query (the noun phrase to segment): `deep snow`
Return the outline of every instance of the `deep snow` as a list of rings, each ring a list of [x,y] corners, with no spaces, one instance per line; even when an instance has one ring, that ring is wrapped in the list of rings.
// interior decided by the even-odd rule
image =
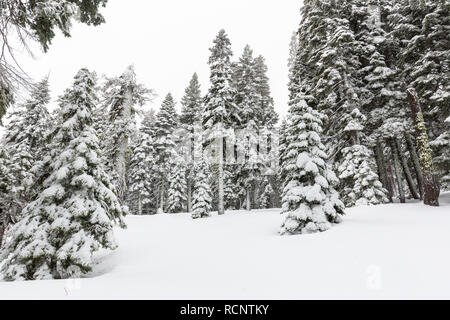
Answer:
[[[79,280],[0,282],[0,299],[295,299],[338,298],[342,299],[443,298],[450,299],[450,192],[441,197],[441,206],[437,208],[428,207],[418,203],[396,204],[348,209],[343,223],[326,232],[318,234],[280,237],[277,233],[282,220],[278,210],[240,211],[227,212],[225,216],[214,216],[207,219],[193,220],[186,214],[127,217],[128,230],[116,230],[121,247],[113,253],[103,254],[95,271],[89,278]]]

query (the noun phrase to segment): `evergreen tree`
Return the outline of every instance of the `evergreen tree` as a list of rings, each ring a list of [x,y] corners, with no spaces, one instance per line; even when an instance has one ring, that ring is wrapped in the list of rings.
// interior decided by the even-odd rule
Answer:
[[[129,66],[120,77],[107,79],[104,90],[105,94],[105,104],[109,109],[109,119],[111,123],[108,136],[107,149],[106,151],[110,170],[114,172],[114,178],[118,193],[119,198],[122,203],[125,199],[127,190],[126,179],[127,174],[126,170],[129,152],[129,140],[131,136],[136,130],[136,115],[138,111],[138,107],[142,107],[149,99],[150,90],[146,89],[144,85],[137,83],[135,71],[133,66]]]
[[[297,31],[294,31],[292,34],[290,43],[289,48],[288,66],[289,72],[289,78],[290,80],[293,75],[295,66],[295,62],[299,48],[299,39]]]
[[[194,136],[196,127],[196,124],[201,123],[203,110],[201,92],[197,74],[195,72],[186,90],[181,102],[182,108],[180,118],[180,122],[185,130],[188,132],[189,145],[190,149],[189,152],[191,156],[190,160],[187,164],[188,168],[187,172],[187,208],[188,212],[191,212],[192,202],[192,193],[193,175],[192,177],[193,170],[188,167],[193,168],[194,164],[195,156],[194,152],[196,140]]]
[[[233,76],[234,80],[233,84],[236,91],[235,102],[239,106],[241,123],[241,131],[237,140],[241,145],[240,150],[242,154],[238,167],[239,173],[238,182],[240,186],[246,190],[246,206],[247,210],[251,210],[251,195],[257,179],[260,173],[260,168],[261,164],[257,152],[258,140],[262,121],[258,121],[258,116],[262,111],[259,105],[260,96],[258,94],[256,84],[256,76],[255,64],[252,51],[248,45],[244,49],[243,55],[235,65]]]
[[[175,110],[175,102],[170,92],[165,98],[158,113],[157,113],[154,125],[154,129],[152,134],[153,140],[153,146],[155,154],[155,168],[157,172],[159,181],[159,206],[160,212],[164,212],[164,202],[166,191],[167,178],[170,171],[170,161],[174,158],[176,141],[175,143],[174,131],[178,124],[178,117]]]
[[[150,135],[146,133],[148,122],[144,120],[139,131],[137,132],[137,136],[132,143],[132,155],[130,160],[128,181],[129,189],[127,200],[128,204],[133,213],[140,215],[151,212],[149,206],[154,202],[153,195],[153,188],[154,176],[153,172],[154,158],[154,153],[152,139]]]
[[[174,160],[170,170],[169,179],[169,186],[167,194],[167,213],[178,213],[183,212],[186,201],[186,176],[184,164],[180,158]]]
[[[24,218],[12,228],[8,235],[10,239],[2,251],[1,256],[5,261],[1,271],[5,280],[61,279],[80,276],[92,270],[93,262],[93,253],[102,248],[113,249],[117,247],[113,232],[113,222],[118,222],[124,227],[122,217],[125,213],[116,196],[109,177],[99,159],[99,148],[96,133],[92,126],[92,112],[98,100],[95,94],[95,76],[86,69],[81,69],[75,77],[72,89],[67,89],[61,101],[63,123],[58,127],[52,145],[51,175],[44,182],[44,189],[36,198],[24,208]]]
[[[217,141],[218,190],[218,210],[219,214],[224,214],[224,151],[223,147],[224,133],[224,128],[231,126],[236,123],[239,123],[237,106],[234,102],[235,91],[232,86],[232,74],[231,61],[232,53],[230,41],[224,30],[221,30],[214,41],[214,46],[210,49],[211,53],[208,63],[211,69],[210,80],[211,86],[205,99],[205,109],[203,117],[203,126],[206,131],[206,136]]]
[[[11,216],[12,211],[10,207],[15,202],[11,199],[14,195],[11,189],[12,183],[14,179],[13,174],[12,176],[10,165],[11,167],[10,157],[5,148],[0,144],[0,248],[2,247],[3,239],[4,234],[9,225],[13,222],[14,217]]]
[[[396,64],[402,72],[403,80],[406,86],[402,89],[415,88],[420,98],[419,102],[422,107],[425,124],[427,126],[431,145],[436,145],[434,155],[441,176],[448,175],[450,164],[441,162],[450,151],[447,144],[441,144],[440,139],[442,134],[445,134],[447,128],[444,121],[450,114],[449,106],[450,102],[450,84],[448,67],[450,63],[450,41],[449,37],[450,13],[450,3],[445,0],[402,0],[396,2],[389,19],[393,35],[400,50]]]
[[[327,159],[325,148],[321,141],[322,127],[324,116],[319,112],[308,106],[304,97],[299,96],[292,103],[290,111],[290,121],[287,133],[287,156],[284,163],[286,175],[286,185],[283,192],[283,208],[284,222],[279,233],[286,234],[307,233],[327,230],[334,224],[342,221],[341,217],[344,213],[344,205],[339,199],[339,195],[333,188],[339,181],[326,163]]]
[[[211,204],[212,204],[211,190],[208,181],[208,176],[206,164],[203,159],[196,164],[194,169],[195,175],[195,181],[193,195],[193,207],[192,218],[195,219],[208,217],[210,212],[212,208]]]
[[[271,208],[272,204],[271,199],[272,195],[273,197],[274,191],[269,181],[265,178],[263,183],[264,187],[265,185],[263,193],[259,196],[258,203],[259,203],[259,207],[265,209]]]
[[[256,119],[258,119],[258,123],[261,128],[266,128],[272,130],[278,121],[279,117],[274,108],[274,101],[271,95],[269,83],[269,79],[267,75],[268,68],[267,67],[263,56],[259,55],[260,56],[255,57],[253,62],[254,68],[254,79],[256,94],[257,92],[256,105],[257,112],[256,115]]]
[[[338,169],[339,174],[339,178],[341,182],[341,191],[340,195],[347,207],[358,205],[374,205],[387,202],[386,191],[378,179],[378,175],[373,170],[373,154],[370,149],[361,144],[359,135],[363,128],[363,124],[366,119],[357,108],[351,112],[351,118],[345,130],[352,138],[354,143],[351,147],[344,148],[342,152],[344,158]]]
[[[10,171],[13,178],[10,182],[11,183],[10,190],[13,194],[9,196],[11,202],[9,208],[10,212],[9,215],[17,219],[24,206],[32,199],[35,194],[33,184],[37,177],[38,172],[32,170],[35,163],[43,158],[43,152],[46,143],[45,139],[49,129],[50,116],[46,106],[50,100],[48,79],[45,79],[36,84],[31,93],[30,98],[13,113],[5,132],[4,140],[5,146],[10,156]]]

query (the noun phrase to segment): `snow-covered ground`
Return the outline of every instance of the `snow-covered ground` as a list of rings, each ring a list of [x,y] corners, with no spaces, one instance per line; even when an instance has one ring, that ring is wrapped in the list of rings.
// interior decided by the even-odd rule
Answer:
[[[357,299],[402,298],[450,298],[450,193],[441,196],[441,207],[433,208],[417,203],[387,205],[371,207],[361,207],[348,210],[343,224],[321,234],[279,237],[277,233],[281,220],[279,210],[243,211],[227,212],[226,216],[217,216],[207,219],[193,221],[186,214],[137,217],[127,217],[128,229],[116,231],[121,245],[117,251],[103,255],[94,273],[88,278],[77,280],[12,282],[0,282],[0,299],[280,299],[353,298]]]

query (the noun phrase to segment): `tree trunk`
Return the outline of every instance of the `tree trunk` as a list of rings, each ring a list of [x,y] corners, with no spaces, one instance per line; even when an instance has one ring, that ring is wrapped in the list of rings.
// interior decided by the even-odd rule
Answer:
[[[0,221],[0,248],[2,248],[3,243],[3,239],[6,228],[6,226],[3,221]]]
[[[220,137],[218,143],[218,197],[218,214],[222,216],[225,212],[224,207],[224,158],[223,137]]]
[[[395,143],[393,139],[389,139],[390,144],[394,162],[394,172],[397,182],[398,187],[399,197],[401,203],[405,203],[406,201],[403,186],[402,176],[400,170],[400,162],[398,157],[398,153],[396,151]]]
[[[164,181],[161,181],[160,194],[160,205],[159,207],[162,214],[164,211]]]
[[[139,193],[138,200],[138,215],[142,215],[142,198],[141,193]]]
[[[120,202],[124,203],[127,190],[126,179],[126,156],[128,148],[128,136],[122,136],[119,142],[119,151],[117,156],[115,160],[115,170],[118,177],[117,186],[118,190],[118,197]],[[124,104],[123,109],[122,119],[128,119],[131,117],[132,99],[132,93],[130,89],[128,89],[125,94]]]
[[[187,182],[187,211],[188,213],[192,211],[192,184],[191,180],[192,180],[190,176],[189,175]]]
[[[388,176],[385,162],[383,152],[383,148],[381,140],[377,140],[377,143],[375,149],[375,154],[378,170],[378,174],[381,181],[385,189],[388,190],[388,197],[390,202],[393,202],[393,193],[392,186],[388,178]]]
[[[420,196],[420,200],[423,200],[424,193],[423,186],[423,178],[421,169],[420,165],[420,161],[418,156],[411,136],[409,132],[405,132],[405,137],[409,152],[412,159],[416,176],[418,184]]]
[[[246,195],[246,209],[247,211],[251,211],[251,192],[250,188],[247,188]]]
[[[259,190],[257,186],[257,183],[255,183],[253,190],[253,204],[255,209],[258,208],[258,196]]]
[[[392,193],[393,197],[397,194],[396,191],[396,186],[394,177],[394,173],[392,167],[392,163],[391,159],[388,158],[386,162],[386,169],[387,169],[389,185],[391,188]]]
[[[439,198],[440,190],[437,178],[435,174],[432,158],[432,151],[428,141],[428,136],[426,127],[420,105],[417,93],[414,88],[407,89],[407,92],[413,121],[416,132],[416,139],[422,171],[424,186],[424,204],[432,206],[439,206]]]
[[[401,163],[404,175],[406,179],[411,195],[414,199],[419,199],[419,196],[413,181],[411,173],[408,165],[407,160],[401,151],[401,145],[398,139],[399,138],[394,138],[394,145],[397,153],[401,161]]]

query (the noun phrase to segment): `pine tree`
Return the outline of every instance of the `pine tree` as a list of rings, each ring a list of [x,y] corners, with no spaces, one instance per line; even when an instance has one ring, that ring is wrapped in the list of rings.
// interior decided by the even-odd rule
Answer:
[[[436,166],[440,170],[441,174],[441,180],[440,178],[441,187],[445,190],[450,190],[450,152],[443,152],[433,159]],[[434,150],[449,150],[450,146],[450,116],[446,119],[445,123],[447,130],[437,138],[430,144]]]
[[[450,20],[450,2],[443,0],[402,0],[396,2],[389,19],[393,34],[400,50],[396,64],[402,72],[402,79],[406,85],[403,89],[412,87],[416,89],[422,108],[424,120],[427,127],[431,145],[436,145],[433,155],[438,166],[441,176],[448,174],[448,163],[442,165],[441,161],[450,150],[446,144],[442,145],[437,141],[446,130],[445,120],[450,114],[448,106],[450,102],[450,82],[448,74],[448,66],[450,62],[450,42],[448,37]]]
[[[11,216],[12,211],[10,207],[14,203],[13,199],[14,195],[10,187],[14,185],[13,184],[14,177],[11,172],[11,166],[10,157],[5,148],[0,144],[0,248],[2,247],[3,241],[3,237],[7,228],[13,221],[14,217]]]
[[[10,190],[13,194],[9,196],[11,202],[9,215],[17,219],[21,211],[28,201],[32,199],[35,194],[33,186],[37,173],[32,170],[36,162],[40,161],[43,157],[43,151],[45,148],[45,139],[49,129],[50,115],[46,107],[50,100],[48,79],[45,79],[35,85],[30,95],[30,98],[13,113],[6,129],[4,139],[5,146],[10,156],[10,171],[13,178],[10,182],[11,183]]]
[[[263,192],[259,197],[258,201],[259,205],[260,208],[267,209],[272,207],[271,197],[273,196],[274,192],[274,191],[270,183],[267,179],[267,177],[263,180],[264,190]]]
[[[258,125],[262,128],[266,128],[272,130],[277,123],[279,119],[279,117],[274,108],[274,101],[271,94],[269,83],[269,79],[267,75],[268,68],[267,67],[263,56],[259,55],[260,56],[255,57],[253,62],[254,70],[254,83],[257,96],[256,109],[257,107],[256,119],[258,119]]]
[[[210,187],[208,181],[208,176],[206,164],[203,159],[196,164],[194,169],[195,175],[195,179],[193,195],[193,207],[192,218],[195,219],[208,217],[212,208],[212,196]]]
[[[167,193],[167,213],[178,213],[183,212],[186,201],[186,179],[185,167],[182,159],[178,158],[173,160],[169,176],[169,185]]]
[[[258,120],[258,115],[263,111],[259,105],[260,95],[258,95],[256,84],[256,76],[255,64],[252,51],[248,45],[244,49],[243,55],[235,65],[233,76],[234,80],[233,82],[236,92],[236,105],[239,105],[241,124],[241,131],[237,141],[241,144],[240,148],[242,153],[241,160],[239,164],[239,175],[238,182],[240,186],[246,190],[246,206],[247,210],[251,210],[251,194],[260,173],[260,168],[261,164],[257,152],[257,148],[261,121]]]
[[[206,136],[217,141],[218,189],[218,210],[219,214],[224,214],[224,153],[223,146],[224,134],[224,129],[240,122],[238,118],[239,113],[234,102],[235,91],[232,87],[232,74],[231,61],[232,53],[230,41],[224,30],[221,30],[214,41],[214,46],[210,49],[211,53],[208,63],[211,69],[210,80],[211,86],[205,99],[205,109],[203,117],[203,126],[206,131]]]
[[[92,125],[92,112],[97,101],[95,93],[95,75],[85,69],[81,69],[75,77],[72,88],[67,90],[60,101],[62,110],[62,123],[58,128],[52,144],[51,174],[44,182],[44,189],[36,198],[24,208],[24,218],[12,228],[8,235],[10,239],[2,251],[1,256],[5,261],[1,271],[5,280],[61,279],[80,276],[92,270],[93,264],[93,253],[102,248],[113,249],[117,247],[113,232],[113,223],[118,222],[124,227],[122,217],[125,213],[116,196],[109,177],[100,161],[98,139]]]
[[[342,150],[343,160],[338,169],[339,174],[339,178],[341,182],[341,197],[347,207],[358,205],[374,205],[387,202],[386,192],[378,178],[378,175],[371,169],[374,165],[373,160],[373,153],[361,143],[361,139],[360,135],[363,130],[366,118],[358,109],[354,109],[350,115],[347,126],[344,130],[350,136],[353,141],[353,145]]]
[[[298,96],[291,104],[289,126],[287,132],[287,144],[286,157],[284,164],[286,175],[286,185],[283,192],[283,208],[284,222],[279,233],[285,234],[308,233],[327,230],[335,223],[341,223],[344,212],[344,204],[339,200],[339,196],[333,187],[339,182],[336,176],[330,169],[327,163],[327,156],[324,146],[321,141],[322,127],[324,116],[319,112],[308,106],[305,101],[306,97]]]
[[[165,98],[158,113],[157,114],[153,128],[154,128],[152,135],[153,139],[153,146],[155,153],[155,168],[158,175],[159,183],[159,211],[164,212],[165,197],[166,191],[167,178],[170,172],[170,160],[175,158],[175,146],[176,144],[174,135],[174,131],[178,124],[178,117],[175,110],[175,102],[170,92]]]
[[[290,43],[289,48],[288,66],[289,72],[289,80],[293,76],[295,68],[295,62],[299,48],[299,39],[297,31],[294,31],[292,34]]]
[[[193,182],[192,169],[194,165],[195,155],[195,143],[197,143],[195,136],[196,126],[201,123],[202,119],[203,107],[200,86],[197,75],[195,72],[187,88],[181,102],[182,108],[180,118],[180,122],[185,130],[187,131],[188,135],[191,159],[187,164],[188,168],[187,173],[187,211],[191,213],[192,201],[192,186]]]
[[[154,173],[153,175],[154,157],[153,142],[151,136],[146,131],[148,128],[148,121],[143,120],[140,130],[136,133],[137,137],[132,142],[132,155],[130,160],[128,181],[129,189],[127,200],[128,205],[133,212],[139,215],[150,212],[149,206],[154,202],[153,195],[153,191]]]
[[[131,136],[136,130],[136,115],[138,111],[138,107],[142,107],[149,99],[150,91],[143,85],[137,83],[135,71],[133,66],[129,66],[120,77],[107,79],[104,90],[105,94],[105,104],[109,109],[109,119],[111,124],[108,136],[107,149],[107,157],[109,161],[109,168],[115,173],[115,183],[117,187],[119,198],[122,203],[125,199],[127,191],[126,178],[127,174],[126,170],[129,152],[129,140]]]

